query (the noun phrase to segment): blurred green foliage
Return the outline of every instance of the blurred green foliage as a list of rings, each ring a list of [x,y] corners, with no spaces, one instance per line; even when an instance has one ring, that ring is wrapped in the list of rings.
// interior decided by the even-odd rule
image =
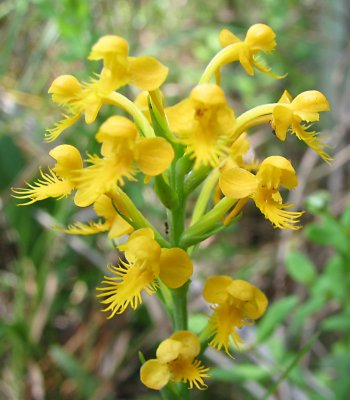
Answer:
[[[4,0],[0,4],[0,167],[1,175],[0,286],[1,296],[0,315],[1,399],[153,399],[158,398],[144,389],[138,379],[139,362],[137,354],[140,347],[145,354],[153,355],[158,341],[163,340],[168,328],[161,310],[152,301],[133,313],[107,322],[94,295],[96,285],[100,281],[104,265],[117,259],[114,245],[104,237],[92,238],[67,237],[50,230],[50,226],[90,218],[89,210],[76,210],[71,201],[49,201],[27,207],[17,207],[8,189],[31,180],[39,165],[45,167],[49,162],[48,145],[42,143],[44,131],[58,117],[58,110],[48,103],[47,90],[52,80],[60,74],[71,73],[85,80],[97,67],[86,59],[92,45],[101,35],[111,33],[126,37],[130,43],[131,54],[153,54],[171,69],[164,91],[169,105],[187,95],[207,63],[219,48],[218,33],[225,26],[241,36],[252,23],[261,22],[269,23],[277,33],[278,50],[265,58],[277,73],[288,73],[287,79],[276,81],[258,73],[254,79],[245,75],[241,67],[236,65],[224,69],[222,79],[227,95],[238,114],[248,107],[277,100],[287,87],[293,95],[308,89],[323,90],[331,99],[333,113],[326,126],[341,125],[341,108],[348,104],[349,64],[345,49],[349,33],[349,11],[346,1],[308,0],[223,0],[198,2],[189,0],[92,0],[88,1]],[[213,368],[210,389],[202,395],[208,399],[260,399],[269,394],[285,399],[349,399],[349,381],[350,301],[349,297],[350,219],[348,173],[345,160],[336,170],[313,165],[316,179],[300,176],[304,198],[317,188],[324,187],[325,193],[307,198],[308,216],[305,220],[306,228],[285,238],[279,236],[251,207],[238,224],[198,251],[196,287],[200,287],[203,278],[214,272],[231,274],[249,279],[268,294],[270,305],[267,315],[247,332],[248,352],[244,347],[232,361],[216,353],[207,352]],[[257,154],[283,154],[305,162],[303,145],[295,142],[277,143],[268,129],[255,133]],[[93,126],[80,125],[65,133],[64,141],[93,151],[91,136],[110,110],[106,108]],[[136,186],[127,188],[138,206],[145,208],[159,229],[164,230],[164,215],[160,214],[151,194]],[[198,332],[203,324],[203,305],[199,291],[193,290],[194,316],[189,323]],[[348,144],[340,140],[340,149]]]

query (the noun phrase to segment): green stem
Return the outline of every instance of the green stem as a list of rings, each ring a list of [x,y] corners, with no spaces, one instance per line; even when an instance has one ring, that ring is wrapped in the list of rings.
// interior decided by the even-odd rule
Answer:
[[[115,105],[121,108],[131,115],[137,125],[143,133],[145,137],[154,137],[155,135],[154,131],[147,119],[139,108],[130,100],[128,98],[117,92],[114,92],[104,98],[103,101],[106,103]]]
[[[205,166],[206,167],[201,167],[196,170],[191,172],[186,179],[184,183],[184,195],[187,196],[195,190],[203,181],[208,175],[211,169],[211,167]]]
[[[255,107],[249,110],[242,114],[237,118],[233,127],[231,136],[230,137],[230,142],[234,142],[238,138],[242,132],[248,128],[261,123],[265,123],[269,121],[274,108],[279,103],[269,103],[271,104],[266,104]],[[260,118],[264,116],[266,118]]]
[[[195,205],[191,222],[190,226],[194,225],[198,221],[199,221],[203,214],[205,213],[209,200],[213,193],[213,190],[218,180],[219,176],[219,169],[214,169],[210,174],[203,185],[202,189]]]
[[[209,82],[212,76],[216,74],[220,67],[221,67],[225,64],[235,61],[239,60],[239,51],[241,42],[237,43],[234,43],[225,47],[217,53],[209,63],[201,77],[199,83],[201,84]]]
[[[188,243],[192,243],[194,237],[203,236],[214,227],[215,223],[219,221],[225,214],[237,201],[236,199],[232,199],[225,196],[216,206],[207,213],[196,223],[187,230],[183,235],[181,239],[181,243],[182,247],[187,247]]]
[[[187,302],[187,293],[189,284],[189,280],[185,285],[177,289],[173,289],[171,290],[173,298],[173,313],[174,331],[183,330],[187,330],[188,328]]]
[[[159,278],[158,281],[158,287],[157,294],[159,298],[164,305],[168,314],[172,319],[173,317],[173,311],[174,307],[173,298],[170,290]]]
[[[170,243],[172,247],[179,247],[179,242],[184,230],[185,222],[185,218],[186,198],[183,191],[184,181],[184,177],[191,165],[191,161],[185,156],[177,161],[172,167],[171,171],[170,182],[171,187],[178,196],[178,205],[169,211],[170,225]],[[187,294],[189,281],[186,284],[179,288],[171,290],[174,308],[173,309],[173,316],[174,330],[187,330]]]
[[[158,197],[162,203],[167,209],[171,209],[178,206],[178,198],[176,194],[177,193],[173,191],[165,180],[163,176],[164,175],[158,175],[157,177],[156,175],[154,182],[155,182],[154,187],[154,189]]]
[[[171,247],[168,241],[164,239],[160,233],[143,215],[137,208],[131,199],[127,196],[125,192],[117,187],[116,192],[118,199],[122,204],[129,219],[128,222],[132,221],[132,226],[139,228],[151,228],[154,232],[155,238],[162,247]]]
[[[192,162],[188,159],[189,158],[185,156],[174,162],[171,168],[170,175],[170,185],[174,193],[176,193],[178,200],[176,207],[173,207],[169,213],[168,213],[170,221],[169,220],[170,232],[170,241],[171,245],[175,247],[179,245],[180,238],[184,230],[185,222],[185,218],[186,198],[184,194],[184,177],[190,168]]]

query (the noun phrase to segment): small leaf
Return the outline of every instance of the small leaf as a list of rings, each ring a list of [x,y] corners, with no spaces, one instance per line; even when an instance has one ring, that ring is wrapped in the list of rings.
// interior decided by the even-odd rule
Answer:
[[[249,380],[258,381],[266,379],[270,377],[270,371],[265,369],[260,366],[252,364],[239,364],[230,369],[214,368],[210,370],[211,380],[216,381],[229,382],[233,381],[240,382]]]
[[[307,197],[305,204],[307,210],[314,214],[320,214],[328,209],[330,201],[330,194],[326,191],[318,191]]]
[[[262,342],[268,338],[279,324],[288,317],[293,309],[297,304],[299,300],[297,296],[289,296],[278,301],[274,303],[269,307],[266,315],[262,317],[261,321],[258,325],[257,342]]]
[[[144,364],[146,361],[144,354],[140,351],[138,353],[138,357],[139,359],[141,364]]]
[[[341,218],[341,222],[344,227],[349,228],[350,228],[350,206],[347,206],[342,214]]]
[[[337,315],[331,316],[324,320],[321,325],[322,328],[327,331],[334,331],[337,333],[341,332],[346,333],[350,331],[350,321],[349,317],[344,314],[340,315]]]
[[[298,251],[292,251],[287,255],[286,264],[287,270],[290,276],[296,281],[300,283],[308,285],[312,284],[316,277],[316,268],[309,258],[300,252]]]
[[[314,223],[307,226],[304,231],[309,240],[313,241],[315,243],[327,246],[332,246],[339,252],[344,255],[348,255],[349,251],[349,239],[342,225],[337,221],[330,215],[322,215],[322,222],[318,224]]]
[[[293,318],[293,323],[291,327],[291,331],[298,333],[306,323],[306,320],[312,315],[318,312],[323,308],[324,308],[327,301],[327,298],[321,294],[310,298],[296,310],[296,312]]]

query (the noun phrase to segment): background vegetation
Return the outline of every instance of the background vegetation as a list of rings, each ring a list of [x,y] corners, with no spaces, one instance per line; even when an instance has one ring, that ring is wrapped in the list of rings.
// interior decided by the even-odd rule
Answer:
[[[222,84],[237,113],[264,102],[276,101],[286,87],[294,96],[303,90],[315,89],[324,92],[330,100],[332,111],[324,115],[318,128],[325,131],[334,156],[333,164],[327,165],[316,155],[294,139],[282,144],[275,139],[269,128],[255,130],[251,136],[257,156],[281,154],[294,160],[300,182],[289,201],[307,210],[303,221],[304,229],[297,232],[278,232],[251,206],[235,227],[202,246],[196,261],[196,274],[191,295],[191,329],[200,330],[206,310],[201,294],[203,279],[214,271],[248,279],[266,292],[270,300],[269,311],[261,321],[243,332],[248,345],[232,360],[212,350],[205,354],[213,370],[209,391],[199,394],[208,399],[328,399],[347,400],[350,396],[350,245],[349,135],[350,125],[350,48],[349,43],[350,11],[346,0],[218,0],[214,1],[172,0],[60,0],[1,0],[0,5],[0,183],[2,212],[0,222],[0,360],[1,364],[0,399],[140,399],[149,400],[159,398],[138,383],[138,349],[148,356],[153,355],[156,344],[168,334],[169,324],[155,298],[147,299],[141,310],[107,321],[95,297],[95,288],[101,278],[103,266],[117,259],[115,248],[104,235],[93,238],[66,236],[50,230],[50,226],[89,218],[89,210],[77,210],[70,201],[48,201],[28,207],[17,207],[9,189],[35,177],[38,165],[47,166],[49,146],[42,141],[44,131],[58,116],[58,109],[49,102],[47,90],[52,80],[60,74],[71,73],[83,79],[97,66],[86,60],[91,45],[103,34],[117,34],[129,39],[132,55],[153,54],[171,69],[164,89],[169,105],[187,95],[212,55],[219,49],[218,32],[225,26],[241,36],[252,23],[265,22],[276,30],[279,47],[269,61],[277,73],[288,73],[288,77],[278,82],[259,74],[253,79],[245,75],[241,67],[225,67]],[[98,121],[92,126],[80,125],[66,132],[63,141],[93,150],[91,136],[99,125]],[[154,206],[151,192],[130,188],[140,208],[147,209],[160,229],[164,229],[164,218]],[[109,109],[104,109],[100,121],[108,115]]]

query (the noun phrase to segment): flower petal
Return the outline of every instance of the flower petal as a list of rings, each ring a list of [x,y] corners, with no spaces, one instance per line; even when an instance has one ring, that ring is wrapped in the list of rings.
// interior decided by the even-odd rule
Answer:
[[[252,64],[252,58],[248,47],[247,47],[243,42],[239,52],[239,61],[247,73],[248,75],[253,76],[254,74],[254,70]]]
[[[255,175],[244,169],[240,168],[224,169],[220,174],[219,183],[220,187],[225,196],[236,199],[247,197],[254,193],[258,185],[258,181]]]
[[[94,122],[103,104],[101,99],[96,99],[96,101],[90,104],[86,105],[85,112],[84,110],[85,122],[88,124],[90,124]]]
[[[206,283],[204,287],[203,294],[204,299],[209,303],[216,304],[220,304],[225,302],[227,298],[228,294],[227,289],[233,280],[230,276],[221,275],[217,276],[213,276],[207,279]]]
[[[166,108],[165,111],[168,121],[170,129],[174,132],[181,135],[182,133],[189,132],[193,123],[195,114],[195,108],[192,99],[186,99],[171,107]]]
[[[292,107],[294,111],[298,112],[298,115],[304,120],[310,122],[317,121],[319,118],[318,113],[324,111],[329,111],[330,107],[326,97],[320,92],[315,90],[310,90],[299,94],[292,102]]]
[[[208,324],[210,332],[213,336],[213,338],[209,344],[211,346],[220,351],[223,347],[228,355],[229,353],[229,342],[231,337],[237,348],[242,342],[236,330],[243,327],[245,323],[244,319],[241,313],[235,306],[228,303],[224,303],[214,308],[214,312],[210,319]]]
[[[146,237],[152,239],[154,239],[154,231],[150,228],[142,228],[133,232],[130,236],[127,243],[134,239],[138,237]],[[117,247],[123,251],[124,251],[123,247],[121,247],[126,245],[121,245]]]
[[[288,107],[281,105],[277,105],[273,108],[272,117],[273,117],[272,122],[272,126],[275,131],[277,137],[283,142],[286,138],[287,131],[293,120],[293,114],[292,110]]]
[[[140,378],[142,383],[149,388],[156,390],[160,390],[169,382],[170,378],[170,373],[169,368],[167,365],[156,359],[152,359],[145,362],[142,366],[140,372]]]
[[[123,58],[126,58],[128,54],[128,42],[121,37],[114,35],[105,35],[100,38],[94,45],[88,57],[89,60],[98,60],[103,59],[106,63],[106,59],[113,57],[119,56]]]
[[[94,205],[94,209],[97,215],[106,219],[106,222],[109,226],[109,230],[108,237],[114,239],[122,236],[132,232],[134,228],[120,216],[114,207],[112,199],[106,195],[102,195],[95,201]]]
[[[258,23],[260,24],[255,24],[251,26],[248,30],[244,41],[248,44],[252,51],[256,52],[256,51],[260,50],[264,52],[270,52],[276,47],[276,43],[275,39],[276,35],[270,26],[264,24]]]
[[[254,294],[254,301],[250,302],[247,302],[244,306],[242,310],[242,313],[248,318],[252,320],[256,320],[260,318],[265,312],[268,304],[268,300],[266,296],[262,291],[255,287]]]
[[[181,343],[180,354],[181,358],[187,359],[192,361],[200,352],[200,343],[198,337],[193,333],[189,331],[183,330],[185,331],[178,331],[171,335],[170,339],[174,340]]]
[[[158,175],[164,172],[171,163],[174,157],[174,151],[170,143],[163,138],[157,137],[155,138],[148,138],[140,139],[136,145],[135,154],[135,160],[138,164],[142,172],[147,175],[154,176]]]
[[[71,75],[61,75],[54,80],[49,88],[48,93],[52,95],[52,101],[61,104],[68,104],[73,101],[79,99],[82,93],[83,88],[79,81],[75,77]]]
[[[265,216],[269,220],[273,223],[274,227],[282,229],[288,229],[297,230],[301,228],[301,226],[297,225],[301,216],[302,216],[303,212],[285,211],[293,206],[290,204],[284,204],[279,202],[274,199],[276,194],[272,197],[271,195],[271,191],[261,188],[254,194],[253,199],[256,205]]]
[[[59,199],[65,197],[70,194],[74,187],[70,181],[66,180],[60,180],[57,176],[53,171],[54,170],[49,169],[49,173],[45,173],[40,169],[41,178],[36,181],[32,184],[27,183],[28,187],[24,188],[13,188],[12,191],[16,194],[12,197],[17,198],[22,200],[29,199],[26,203],[22,203],[21,205],[28,205],[33,203],[39,201],[46,199],[50,197]]]
[[[286,90],[285,89],[282,95],[278,101],[278,103],[285,104],[290,104],[292,101],[292,97],[290,93]]]
[[[141,57],[128,57],[129,73],[129,82],[134,85],[143,90],[151,91],[159,88],[165,80],[167,76],[168,72],[168,68],[166,67],[153,57],[145,56]]]
[[[99,192],[95,192],[91,186],[89,186],[82,188],[78,188],[75,194],[74,199],[74,204],[79,207],[83,208],[92,205],[103,192],[103,191]]]
[[[96,140],[102,144],[101,154],[105,156],[113,152],[117,151],[119,147],[125,146],[125,141],[129,141],[132,143],[136,140],[137,136],[137,130],[135,124],[127,118],[120,116],[112,116],[105,121],[100,127],[100,128],[96,135]]]
[[[125,252],[125,256],[129,262],[134,263],[140,263],[140,265],[146,264],[150,266],[154,272],[155,276],[159,276],[159,263],[161,252],[161,248],[159,244],[150,236],[152,231],[150,229],[144,228],[136,231],[131,234],[128,240],[125,244],[118,246],[119,249]]]
[[[215,84],[207,83],[202,84],[198,85],[191,91],[190,95],[190,99],[195,101],[206,105],[210,107],[224,105],[226,104],[226,100],[224,92],[221,87]]]
[[[200,360],[195,360],[192,362],[180,358],[169,365],[171,371],[172,379],[175,383],[181,382],[188,383],[188,388],[193,389],[194,385],[198,390],[203,390],[207,388],[207,386],[203,380],[203,378],[207,378],[211,376],[206,372],[210,369],[202,365]]]
[[[173,288],[178,288],[185,284],[192,274],[193,272],[193,265],[191,260],[185,251],[179,248],[172,248],[170,249],[162,249],[160,260],[160,272],[159,277],[168,287]]]
[[[180,341],[170,338],[168,338],[160,343],[157,349],[156,353],[157,359],[161,361],[163,363],[167,363],[172,361],[178,358],[181,352],[182,343]]]
[[[53,170],[60,178],[70,180],[72,179],[72,172],[81,169],[83,166],[83,162],[79,151],[73,146],[64,144],[66,145],[61,145],[54,148],[49,152],[49,155],[56,160],[56,164],[53,168]]]
[[[227,292],[233,297],[241,301],[245,302],[250,301],[253,299],[254,295],[254,291],[255,287],[253,285],[246,281],[242,280],[233,280],[229,286],[227,288]]]
[[[323,149],[326,147],[331,147],[326,143],[324,143],[320,137],[319,132],[313,131],[308,131],[301,125],[297,123],[292,124],[292,131],[300,140],[304,141],[306,145],[310,147],[320,155],[324,161],[328,162],[332,160],[332,157]]]
[[[233,298],[238,300],[237,308],[241,311],[243,316],[252,320],[255,320],[261,317],[264,313],[267,307],[268,301],[264,293],[260,291],[257,287],[246,281],[240,280],[233,280],[227,289],[229,293]]]
[[[74,180],[78,189],[74,200],[75,204],[80,207],[85,207],[90,205],[95,202],[100,195],[113,191],[118,183],[122,185],[124,184],[124,178],[132,179],[135,172],[135,169],[133,163],[133,154],[127,146],[123,146],[123,151],[121,151],[116,154],[113,153],[103,158],[101,158],[95,155],[89,156],[88,161],[93,164],[76,172]]]
[[[282,186],[288,189],[292,189],[296,187],[298,183],[295,171],[290,161],[285,158],[281,156],[270,156],[263,160],[258,171],[257,176],[260,185],[266,188],[276,190],[281,186]]]
[[[109,230],[108,237],[113,239],[114,238],[118,238],[124,235],[128,234],[132,232],[134,228],[118,214],[116,212],[116,215],[113,221]]]
[[[74,223],[69,225],[68,226],[67,228],[55,227],[55,229],[61,232],[63,232],[67,234],[76,235],[90,235],[108,231],[110,228],[110,224],[106,223],[102,223],[101,221],[95,222],[91,221],[86,224],[79,222]]]
[[[63,115],[63,119],[55,123],[54,123],[53,127],[46,130],[44,141],[48,143],[54,141],[63,131],[71,126],[79,119],[81,114],[77,113],[78,114],[70,115]]]
[[[241,41],[239,38],[230,31],[227,29],[222,29],[219,36],[219,40],[221,47],[227,47],[227,46]]]
[[[104,299],[100,302],[108,306],[101,311],[107,312],[111,312],[108,319],[112,318],[116,314],[122,314],[130,305],[132,309],[136,309],[142,302],[142,298],[141,294],[143,290],[150,296],[156,292],[157,285],[153,271],[149,268],[140,268],[136,265],[123,263],[123,266],[106,266],[112,276],[104,276],[104,280],[101,282],[106,286],[98,287],[95,289],[100,292],[97,296],[99,298],[103,297]]]

